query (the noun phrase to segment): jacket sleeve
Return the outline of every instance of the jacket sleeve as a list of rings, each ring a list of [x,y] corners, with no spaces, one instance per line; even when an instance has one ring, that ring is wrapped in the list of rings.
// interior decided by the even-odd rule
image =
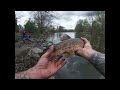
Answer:
[[[105,54],[95,51],[97,52],[93,53],[89,61],[93,64],[93,65],[101,74],[105,76]]]

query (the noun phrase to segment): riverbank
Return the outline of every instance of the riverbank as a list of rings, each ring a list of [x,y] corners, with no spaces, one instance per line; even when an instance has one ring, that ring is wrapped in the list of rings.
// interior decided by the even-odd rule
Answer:
[[[26,70],[34,66],[38,61],[42,54],[46,52],[46,51],[50,46],[51,44],[52,46],[52,43],[47,41],[48,42],[43,43],[40,48],[36,47],[33,47],[34,43],[28,43],[26,44],[21,41],[20,41],[16,43],[15,44],[15,72],[18,72]]]

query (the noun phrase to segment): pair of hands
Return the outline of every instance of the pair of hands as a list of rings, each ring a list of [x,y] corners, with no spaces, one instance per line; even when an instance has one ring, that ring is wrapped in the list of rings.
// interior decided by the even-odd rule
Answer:
[[[30,74],[34,74],[32,76],[37,79],[39,79],[42,78],[40,79],[48,78],[52,76],[56,73],[66,64],[66,60],[62,57],[57,57],[57,59],[55,60],[50,60],[50,58],[49,58],[51,53],[53,52],[54,48],[54,46],[50,47],[50,49],[44,54],[43,54],[37,64],[32,68],[33,70],[34,71]],[[90,59],[91,56],[94,52],[94,50],[93,50],[91,45],[89,41],[85,38],[82,38],[81,36],[82,41],[83,39],[85,43],[84,48],[82,48],[80,47],[78,51],[77,50],[76,55],[79,55],[87,59]]]

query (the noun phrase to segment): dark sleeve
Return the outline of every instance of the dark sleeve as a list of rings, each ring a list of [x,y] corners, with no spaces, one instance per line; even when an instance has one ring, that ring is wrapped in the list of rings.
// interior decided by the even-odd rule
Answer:
[[[105,76],[105,54],[95,51],[97,52],[93,53],[89,61],[93,64],[93,65],[101,74]]]

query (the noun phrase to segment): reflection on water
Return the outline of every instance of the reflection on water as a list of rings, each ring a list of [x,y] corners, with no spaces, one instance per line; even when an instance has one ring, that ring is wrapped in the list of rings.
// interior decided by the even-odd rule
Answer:
[[[60,42],[60,36],[64,34],[66,34],[70,36],[71,38],[75,38],[75,33],[73,32],[66,32],[62,33],[54,33],[53,36],[52,34],[48,40],[49,41],[51,41],[55,44],[59,42]]]
[[[72,56],[67,60],[67,64],[55,75],[56,79],[105,79],[105,77],[100,74],[91,64],[91,63],[84,59],[84,58],[77,56],[74,55]],[[64,34],[66,34],[70,36],[71,38],[75,38],[75,32],[66,32],[62,33],[53,33],[55,34],[51,36],[48,40],[51,41],[55,44],[59,42],[60,42],[60,36]]]

